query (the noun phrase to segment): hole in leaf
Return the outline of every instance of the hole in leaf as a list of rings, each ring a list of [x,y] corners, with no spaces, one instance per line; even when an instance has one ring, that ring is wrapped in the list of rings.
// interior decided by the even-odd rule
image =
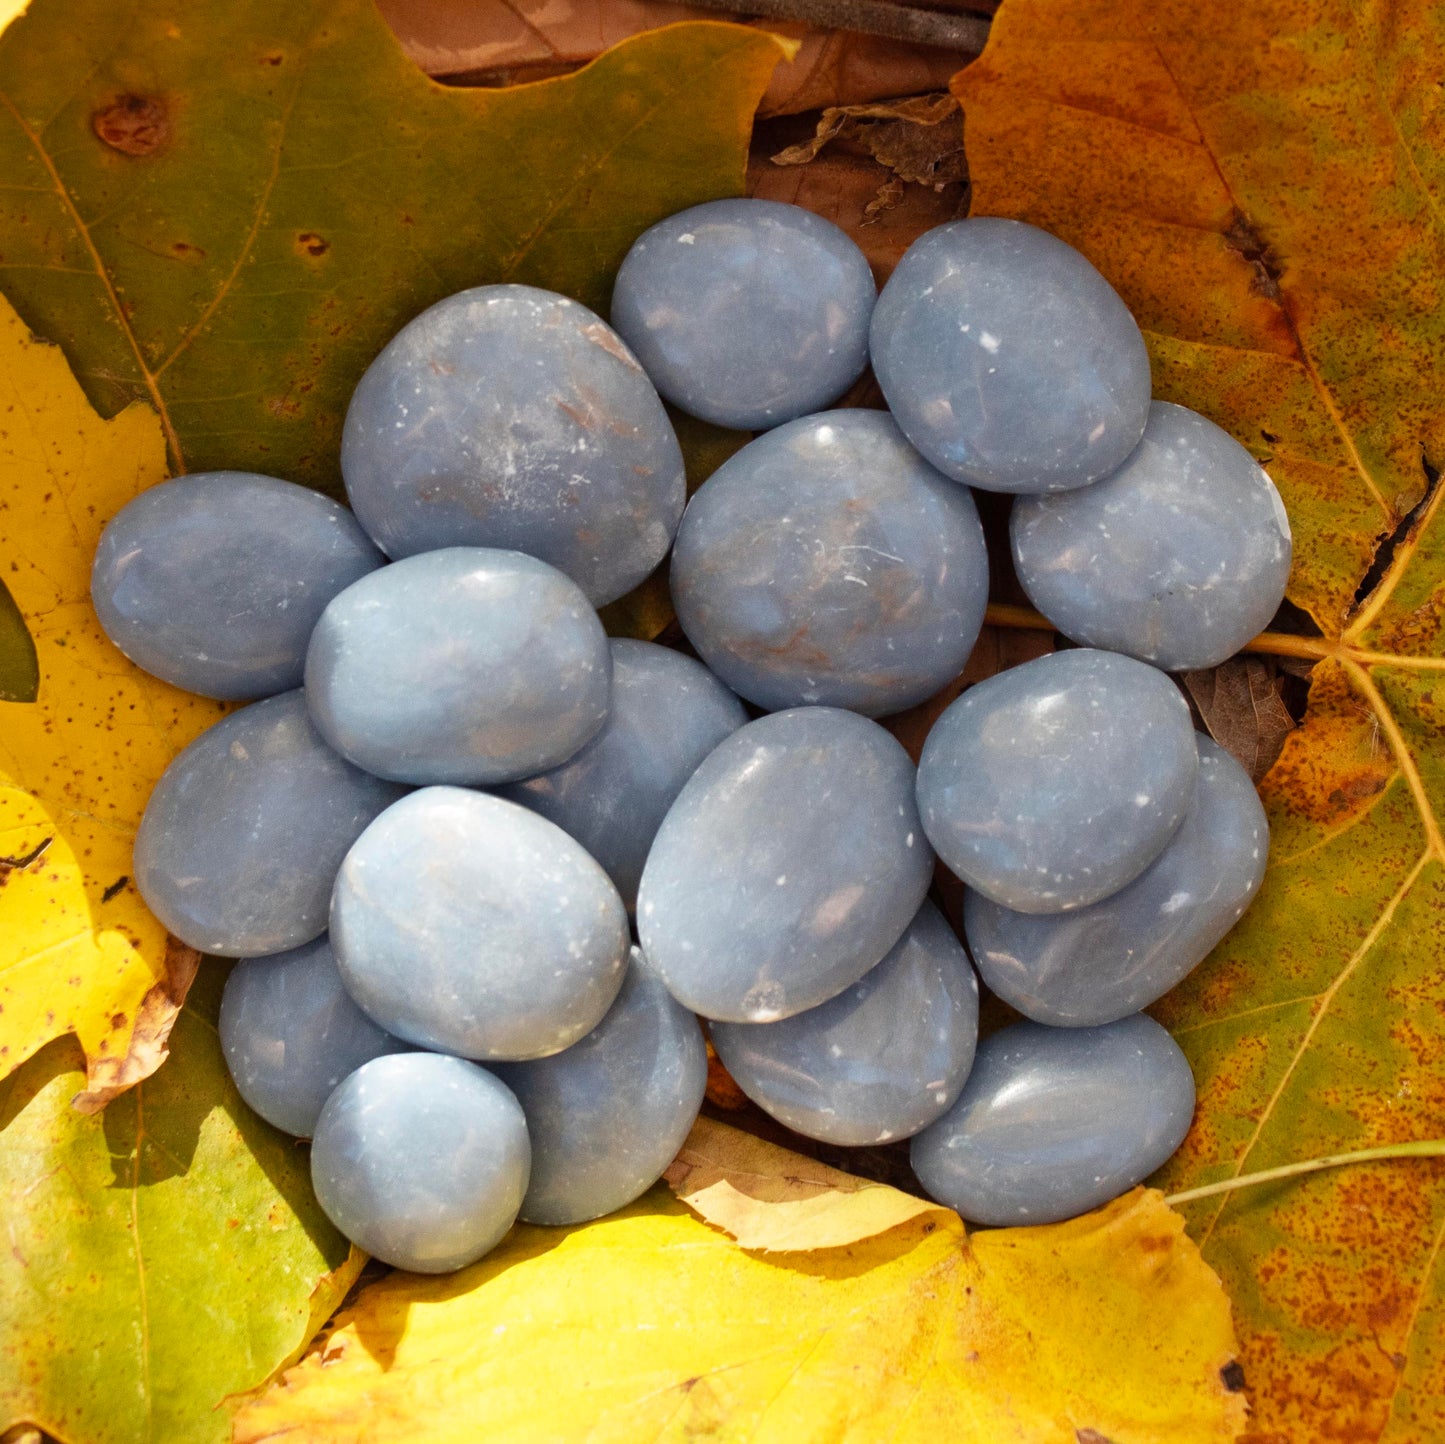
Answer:
[[[1412,532],[1428,507],[1439,485],[1441,474],[1422,454],[1421,462],[1427,482],[1424,492],[1418,502],[1378,544],[1373,562],[1359,586],[1354,599],[1354,608],[1358,609],[1381,582],[1390,568],[1397,548]]]

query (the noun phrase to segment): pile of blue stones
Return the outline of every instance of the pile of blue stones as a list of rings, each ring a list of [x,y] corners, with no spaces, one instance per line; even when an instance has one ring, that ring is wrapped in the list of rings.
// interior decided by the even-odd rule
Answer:
[[[1139,1011],[1180,980],[1240,917],[1262,880],[1267,824],[1248,775],[1202,734],[1167,671],[1218,664],[1267,623],[1284,595],[1291,536],[1274,486],[1241,446],[1201,415],[1152,400],[1146,347],[1123,302],[1081,254],[1043,231],[1002,219],[968,219],[924,234],[878,294],[863,254],[837,227],[795,207],[742,199],[699,206],[659,223],[636,241],[615,282],[611,326],[572,299],[520,285],[483,286],[442,300],[402,328],[361,379],[346,416],[341,462],[351,509],[282,479],[232,472],[180,476],[137,497],[103,532],[92,592],[105,631],[143,669],[207,697],[248,701],[188,745],[156,784],[135,843],[136,884],[157,916],[185,944],[233,959],[219,1027],[239,1093],[273,1125],[309,1139],[318,1201],[343,1232],[385,1262],[432,1273],[461,1267],[496,1244],[516,1220],[567,1225],[620,1209],[657,1181],[696,1119],[712,1046],[746,1095],[796,1133],[846,1147],[906,1139],[922,1186],[971,1220],[994,1224],[1059,1220],[1103,1203],[1162,1165],[1188,1129],[1195,1094],[1188,1062],[1164,1029]],[[1018,578],[1071,646],[975,684],[942,712],[915,767],[876,720],[932,697],[963,669],[980,631],[989,584],[984,537],[970,487],[1017,494],[1010,527]],[[670,591],[692,655],[648,642],[608,639],[595,610],[640,584],[670,556]],[[663,399],[697,418],[758,432],[687,501],[684,463]],[[966,884],[965,945],[928,897],[936,858]],[[979,1039],[975,972],[1026,1019]],[[829,409],[870,364],[890,410]]]

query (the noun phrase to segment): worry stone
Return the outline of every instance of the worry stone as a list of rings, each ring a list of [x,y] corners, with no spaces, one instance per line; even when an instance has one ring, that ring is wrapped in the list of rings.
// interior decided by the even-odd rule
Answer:
[[[603,626],[575,582],[548,564],[517,552],[457,547],[411,557],[361,580],[328,605],[313,634],[306,660],[306,693],[316,726],[336,750],[377,776],[415,783],[487,784],[522,777],[556,766],[577,752],[602,727],[609,707],[610,658]]]
[[[953,1109],[913,1138],[909,1161],[927,1192],[971,1222],[1003,1226],[1057,1222],[1097,1208],[1146,1178],[1173,1154],[1189,1129],[1195,1101],[1194,1079],[1185,1056],[1165,1029],[1146,1015],[1137,1014],[1097,1027],[1054,1029],[1027,1020],[1004,1028],[981,1041],[968,1079]]]
[[[1283,598],[1291,560],[1291,533],[1285,510],[1270,478],[1241,445],[1217,425],[1185,407],[1155,401],[1141,442],[1115,472],[1085,489],[1020,499],[1013,507],[1010,528],[1017,575],[1034,604],[1066,635],[1088,645],[1128,653],[1170,671],[1212,667],[1228,658],[1268,625]]]
[[[1018,493],[1053,492],[1088,485],[1116,470],[1143,435],[1150,402],[1150,363],[1139,329],[1121,298],[1081,253],[1046,232],[1014,220],[979,216],[930,229],[909,247],[881,293],[872,319],[870,347],[875,376],[899,425],[917,449],[946,475],[986,490]]]
[[[514,549],[547,561],[575,580],[595,607],[615,599],[641,582],[665,557],[684,507],[685,485],[682,454],[661,400],[627,346],[598,316],[574,300],[533,287],[507,284],[470,289],[440,301],[402,328],[367,370],[352,397],[343,429],[341,464],[350,503],[367,531],[393,559],[458,545]]]
[[[1028,913],[1060,913],[1097,901],[1131,882],[1157,857],[1179,824],[1192,794],[1199,764],[1188,704],[1164,673],[1131,658],[1090,648],[1051,653],[973,685],[942,714],[927,738],[918,770],[918,797],[924,828],[939,856],[968,886],[1009,908]]]
[[[549,819],[578,841],[606,870],[629,908],[633,907],[645,860],[657,828],[689,776],[712,749],[749,719],[741,703],[704,665],[670,648],[628,638],[609,641],[612,667],[611,708],[603,728],[579,752],[554,769],[497,789],[498,794]]]
[[[149,908],[176,938],[202,952],[239,958],[281,952],[315,939],[325,931],[333,882],[348,848],[377,815],[405,794],[406,789],[363,772],[327,746],[309,718],[303,693],[299,689],[249,705],[213,725],[174,758],[151,793],[133,848],[136,883]]]
[[[415,1052],[374,1059],[355,1071],[331,1094],[321,1112],[311,1147],[311,1173],[318,1203],[340,1232],[368,1253],[395,1267],[423,1273],[447,1273],[474,1261],[495,1246],[511,1227],[527,1189],[531,1150],[521,1107],[506,1086],[483,1068],[459,1058]]]
[[[1262,883],[1267,857],[1269,824],[1252,782],[1238,762],[1208,737],[1198,736],[1199,772],[1185,817],[1158,857],[1132,883],[1098,902],[1063,915],[1041,916],[1014,912],[972,892],[965,900],[965,924],[970,950],[988,987],[1028,1018],[1055,1026],[1097,1025],[1134,1013],[1170,990],[1200,962],[1244,913]]]
[[[656,1182],[682,1145],[701,1107],[707,1076],[707,1051],[697,1019],[675,1001],[635,949],[622,989],[605,1017],[586,1037],[554,1056],[529,1062],[496,1065],[496,1074],[512,1089],[523,1109],[532,1145],[532,1174],[520,1216],[526,1223],[568,1225],[596,1218],[627,1205]]]
[[[897,712],[934,694],[961,671],[980,631],[987,596],[988,567],[982,529],[969,490],[941,475],[912,449],[887,413],[854,409],[803,417],[758,438],[726,461],[693,498],[684,516],[671,566],[671,591],[681,626],[704,659],[735,691],[768,710],[808,704],[843,707],[872,716]]]
[[[848,711],[814,706],[779,712],[747,724],[710,753],[685,785],[657,833],[644,870],[637,903],[641,948],[676,998],[703,1017],[734,1022],[769,1022],[814,1007],[856,982],[890,950],[916,912],[931,880],[933,857],[920,825],[913,793],[913,767],[900,744],[879,725]]]
[[[229,1071],[246,1104],[275,1126],[298,1137],[309,1137],[328,1095],[346,1076],[372,1058],[409,1049],[372,1022],[347,995],[326,936],[284,953],[239,961],[226,980],[219,1015],[219,1035]]]
[[[357,1002],[387,1032],[424,1047],[478,1059],[529,1059],[556,1053],[584,1036],[602,1019],[621,985],[630,942],[625,907],[604,871],[580,846],[552,823],[503,799],[454,787],[431,787],[414,792],[381,815],[348,851],[337,878],[331,913],[331,941],[346,988]]]
[[[307,643],[314,624],[333,596],[386,561],[345,507],[309,489],[266,475],[224,471],[185,475],[148,489],[126,505],[103,530],[93,564],[90,594],[103,629],[124,655],[148,672],[195,694],[244,701],[300,687]]]
[[[761,1024],[714,1023],[709,1032],[720,1059],[748,1097],[794,1132],[835,1144],[858,1147],[911,1136],[940,1116],[955,1101],[970,1070],[977,1040],[978,986],[963,948],[934,904],[926,901],[892,950],[856,984],[819,1006],[780,1021]]]
[[[757,199],[724,199],[692,207],[655,224],[636,240],[617,274],[610,317],[663,396],[688,413],[726,427],[759,431],[817,409],[838,398],[867,366],[868,325],[877,293],[870,268],[858,246],[838,226],[799,206]]]

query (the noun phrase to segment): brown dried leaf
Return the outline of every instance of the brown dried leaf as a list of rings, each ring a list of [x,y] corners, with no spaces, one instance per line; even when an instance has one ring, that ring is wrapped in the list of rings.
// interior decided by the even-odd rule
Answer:
[[[1214,668],[1184,673],[1183,681],[1211,737],[1237,759],[1256,783],[1263,778],[1280,754],[1286,737],[1296,726],[1282,697],[1283,671],[1275,661],[1253,656],[1233,658]]]
[[[813,137],[802,143],[790,146],[771,157],[776,165],[808,164],[833,140],[850,140],[902,180],[941,188],[946,184],[967,179],[958,102],[949,94],[924,94],[892,102],[828,107],[822,114]]]
[[[565,72],[586,63],[626,36],[684,20],[729,18],[719,12],[662,0],[379,0],[380,9],[410,57],[426,72],[486,84],[511,84]],[[791,114],[944,87],[959,65],[959,54],[865,35],[773,22],[757,22],[802,43],[792,63],[780,65],[758,110],[761,117]]]
[[[912,1220],[934,1214],[958,1224],[951,1211],[928,1201],[841,1171],[704,1117],[699,1120],[664,1177],[679,1199],[708,1222],[726,1231],[745,1248],[767,1251],[790,1251],[838,1248],[873,1237]]]
[[[960,218],[967,210],[967,187],[951,183],[939,191],[920,185],[905,185],[900,196],[890,184],[897,177],[869,155],[830,150],[805,166],[778,166],[770,159],[771,146],[755,147],[749,166],[747,189],[748,195],[802,205],[840,226],[863,250],[881,286],[905,250],[926,229]],[[896,196],[896,204],[875,204]]]
[[[72,1099],[72,1107],[84,1114],[99,1112],[113,1099],[156,1071],[169,1055],[170,1036],[200,964],[202,954],[171,937],[167,938],[164,975],[147,991],[139,1006],[127,1051],[117,1058],[105,1054],[88,1062],[87,1088]]]

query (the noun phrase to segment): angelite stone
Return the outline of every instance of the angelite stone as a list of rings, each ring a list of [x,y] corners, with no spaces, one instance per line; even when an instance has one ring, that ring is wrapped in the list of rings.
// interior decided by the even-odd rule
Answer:
[[[897,944],[860,981],[820,1006],[770,1024],[713,1023],[710,1034],[720,1059],[747,1096],[790,1129],[806,1136],[845,1146],[876,1144],[911,1136],[943,1114],[962,1090],[974,1057],[978,1024],[978,985],[963,948],[934,904],[926,901]]]
[[[925,831],[942,860],[970,887],[1009,908],[1028,913],[1059,913],[1093,903],[1130,883],[1158,856],[1182,819],[1193,792],[1199,760],[1188,705],[1164,673],[1126,656],[1088,649],[1055,652],[990,677],[969,689],[942,714],[927,738],[918,767],[918,800]]]
[[[1228,658],[1268,625],[1284,596],[1292,555],[1290,525],[1272,480],[1237,441],[1214,423],[1185,407],[1155,401],[1142,440],[1116,472],[1083,490],[1020,499],[1013,507],[1010,530],[1017,573],[1032,602],[1066,635],[1088,645],[1128,653],[1170,671],[1213,667]]]
[[[179,940],[203,952],[240,958],[282,952],[313,940],[324,933],[333,882],[346,851],[372,820],[407,790],[366,773],[330,749],[311,722],[301,690],[251,704],[213,725],[174,758],[153,789],[137,834],[134,853],[136,883],[149,908]]]
[[[186,475],[150,488],[125,506],[103,530],[92,568],[91,596],[102,627],[119,649],[142,669],[190,692],[221,699],[248,700],[299,688],[310,631],[332,597],[386,561],[345,507],[308,489],[270,476],[225,471]]]
[[[1057,1222],[1097,1208],[1146,1178],[1173,1154],[1189,1129],[1195,1101],[1194,1081],[1187,1059],[1164,1028],[1145,1015],[1135,1014],[1099,1027],[1056,1029],[1026,1021],[1002,1029],[981,1042],[969,1077],[954,1108],[913,1139],[910,1164],[928,1193],[974,1223],[1003,1226]]]
[[[658,830],[639,889],[638,924],[643,950],[679,1002],[707,1018],[736,1022],[771,1022],[816,1006],[859,980],[896,943],[923,900],[934,865],[913,797],[913,767],[901,745],[877,724],[846,711],[820,707],[793,709],[759,719],[735,732],[706,758],[687,783]]]
[[[978,636],[987,599],[988,565],[982,530],[971,494],[923,461],[884,411],[838,410],[796,420],[752,442],[722,465],[691,500],[680,529],[671,567],[671,591],[680,623],[703,658],[735,691],[767,710],[810,704],[844,707],[871,716],[897,712],[931,696],[961,671]]]
[[[682,454],[660,398],[628,347],[598,316],[574,300],[526,285],[492,285],[465,291],[438,302],[401,329],[367,370],[352,397],[343,429],[341,464],[350,503],[367,531],[393,559],[459,545],[514,549],[543,559],[573,578],[597,607],[639,584],[665,557],[682,513],[686,495]]]
[[[552,1057],[529,1062],[496,1065],[496,1073],[514,1092],[524,1111],[533,1152],[531,1179],[520,1215],[524,1222],[565,1226],[599,1217],[629,1204],[655,1183],[679,1151],[700,1110],[707,1079],[707,1051],[698,1020],[675,1001],[636,948],[622,989],[604,1019],[585,1038]]]
[[[1018,221],[981,216],[939,226],[921,236],[906,252],[879,296],[871,324],[871,357],[876,378],[900,427],[919,451],[946,475],[982,489],[1016,493],[1054,492],[1089,485],[1115,470],[1140,440],[1148,416],[1151,383],[1149,359],[1138,327],[1120,297],[1079,251],[1043,231]]]
[[[869,265],[857,245],[836,225],[798,206],[757,199],[725,199],[692,207],[654,225],[637,239],[617,274],[610,317],[663,396],[690,414],[727,427],[760,431],[825,406],[846,391],[867,366],[869,321],[877,294]]]
[[[530,1147],[522,1109],[507,1087],[485,1069],[459,1058],[414,1052],[375,1059],[351,1074],[330,1096],[319,1117],[311,1150],[312,1180],[320,1207],[343,1234],[371,1255],[395,1267],[423,1273],[447,1273],[476,1260],[502,1240],[516,1218],[530,1177]]]
[[[1267,861],[1268,823],[1252,781],[1235,759],[1207,737],[1198,736],[1199,770],[1192,800],[1179,827],[1156,860],[1125,888],[1091,905],[1063,915],[1037,916],[1011,911],[973,892],[966,895],[964,917],[969,946],[988,987],[1027,1017],[1049,1025],[1071,1027],[1106,1023],[1140,1010],[1172,988],[1198,964],[1241,917],[1261,885]]]
[[[621,987],[630,941],[625,907],[603,869],[573,840],[547,820],[502,799],[460,788],[432,787],[413,793],[380,816],[348,852],[336,881],[331,913],[331,941],[346,989],[369,1016],[390,1033],[420,1046],[476,1059],[519,1060],[550,1055],[576,1042],[600,1022]]]
[[[377,776],[414,783],[488,784],[523,777],[559,765],[599,732],[608,713],[611,666],[605,631],[576,583],[546,563],[520,553],[480,548],[450,548],[397,562],[354,585],[328,605],[312,637],[306,660],[306,694],[316,726],[336,750]]]
[[[633,906],[647,854],[660,823],[693,770],[714,747],[749,720],[742,703],[704,665],[674,650],[643,641],[616,639],[609,642],[612,670],[611,709],[601,731],[575,755],[551,771],[497,789],[498,794],[544,816],[577,840],[607,871],[630,910]]]
[[[326,936],[288,952],[240,961],[227,978],[220,1008],[218,1031],[229,1071],[244,1101],[271,1124],[298,1137],[310,1137],[327,1096],[347,1075],[373,1058],[410,1049],[373,1023],[347,995]]]

